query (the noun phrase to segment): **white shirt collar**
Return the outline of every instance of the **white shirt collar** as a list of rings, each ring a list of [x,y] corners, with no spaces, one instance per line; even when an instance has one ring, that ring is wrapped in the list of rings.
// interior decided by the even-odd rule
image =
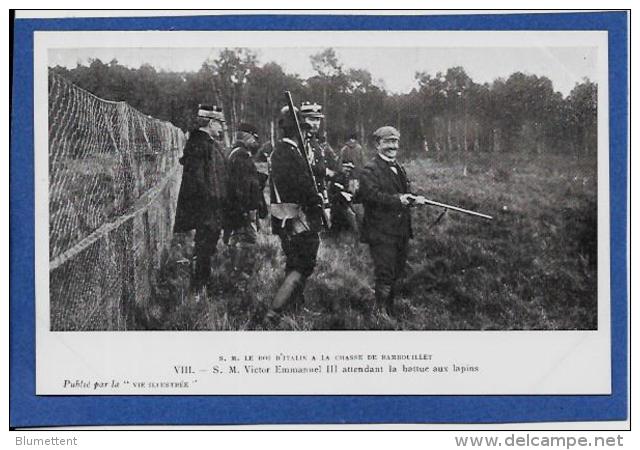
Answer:
[[[389,163],[396,163],[395,159],[392,159],[383,155],[382,153],[378,153],[378,156],[383,160]]]

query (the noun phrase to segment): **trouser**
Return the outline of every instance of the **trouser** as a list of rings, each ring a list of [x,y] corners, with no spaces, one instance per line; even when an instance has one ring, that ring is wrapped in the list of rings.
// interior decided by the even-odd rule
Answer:
[[[374,241],[369,244],[371,256],[373,260],[375,277],[376,283],[393,286],[397,280],[401,277],[405,269],[408,255],[409,241],[408,237],[390,237],[383,241]]]
[[[237,222],[230,233],[229,244],[232,249],[231,253],[232,255],[234,269],[248,274],[254,271],[255,263],[255,257],[254,250],[257,239],[257,233],[254,222],[251,219],[251,215],[247,214],[242,220]]]
[[[242,217],[234,223],[234,225],[230,230],[229,245],[236,246],[250,246],[256,243],[257,235],[255,224],[252,219],[252,216],[256,216],[254,212],[251,212]]]
[[[195,239],[195,254],[196,258],[195,277],[197,281],[204,282],[209,278],[211,267],[211,257],[215,254],[217,244],[221,231],[221,227],[218,223],[212,222],[208,222],[200,225],[196,228]]]
[[[308,277],[312,274],[315,267],[320,240],[318,232],[308,231],[292,235],[283,232],[280,236],[282,248],[286,258],[286,272],[290,272],[295,271],[300,273],[304,278]]]
[[[364,208],[362,204],[360,203],[356,203],[351,205],[355,214],[356,223],[358,231],[362,229],[364,213]]]
[[[357,234],[359,229],[355,210],[347,204],[339,203],[334,203],[331,207],[331,231],[338,232],[351,230]]]
[[[272,312],[279,314],[288,304],[292,305],[297,308],[304,302],[304,289],[306,280],[312,273],[315,267],[317,254],[320,241],[318,232],[306,231],[294,235],[284,232],[279,235],[281,241],[281,245],[286,258],[285,277],[274,298],[271,308]]]
[[[409,239],[406,237],[390,237],[386,239],[372,242],[369,243],[370,251],[374,265],[376,300],[387,308],[388,312],[392,312],[393,308],[393,301],[396,281],[402,276],[405,269],[407,260],[409,245],[408,247]]]

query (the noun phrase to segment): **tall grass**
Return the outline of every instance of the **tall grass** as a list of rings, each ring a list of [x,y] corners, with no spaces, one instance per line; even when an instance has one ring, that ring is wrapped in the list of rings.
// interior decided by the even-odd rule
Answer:
[[[397,296],[398,314],[392,319],[374,305],[372,265],[367,246],[359,243],[351,236],[323,237],[315,272],[307,282],[305,307],[287,311],[275,330],[426,330],[597,329],[596,250],[597,237],[596,168],[594,162],[562,157],[527,158],[499,155],[482,155],[458,161],[417,160],[406,164],[414,189],[435,200],[494,215],[491,222],[449,211],[437,225],[430,227],[440,213],[440,209],[427,207],[413,211],[415,237],[411,242],[408,274],[400,283]],[[192,255],[192,242],[187,236],[179,239],[161,278],[151,328],[178,330],[267,330],[261,320],[283,276],[284,261],[277,238],[269,234],[265,223],[249,264],[251,269],[248,277],[232,267],[231,250],[219,243],[212,280],[205,292],[193,293],[188,288],[189,270],[176,262]]]

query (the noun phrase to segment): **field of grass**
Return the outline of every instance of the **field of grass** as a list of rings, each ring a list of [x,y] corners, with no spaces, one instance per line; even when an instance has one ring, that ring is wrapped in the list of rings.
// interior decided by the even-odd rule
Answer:
[[[501,155],[483,155],[470,157],[464,165],[459,161],[439,162],[427,159],[405,163],[414,189],[432,199],[493,215],[491,222],[449,211],[437,225],[430,227],[441,211],[429,207],[413,210],[414,239],[411,243],[410,270],[400,285],[397,298],[398,314],[394,319],[383,313],[373,302],[373,270],[367,246],[356,242],[351,236],[323,237],[315,273],[307,282],[305,307],[286,312],[276,329],[285,330],[518,330],[597,329],[597,200],[596,168],[594,158],[587,159],[547,156],[531,159]],[[198,294],[188,291],[189,268],[179,262],[192,255],[193,245],[188,236],[176,237],[171,257],[161,276],[156,301],[148,314],[148,328],[175,330],[264,330],[264,326],[259,320],[266,310],[283,276],[284,261],[277,238],[269,234],[265,221],[251,262],[254,270],[249,278],[232,268],[230,249],[219,243],[212,280],[206,291]]]

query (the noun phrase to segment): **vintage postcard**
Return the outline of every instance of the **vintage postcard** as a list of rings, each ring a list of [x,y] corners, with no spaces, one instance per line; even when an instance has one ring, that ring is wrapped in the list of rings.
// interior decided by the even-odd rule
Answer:
[[[609,125],[621,118],[611,114],[611,60],[620,56],[607,29],[465,29],[464,20],[456,30],[402,25],[321,30],[222,30],[214,17],[204,30],[164,17],[147,29],[34,29],[33,34],[33,136],[35,291],[35,395],[42,396],[200,396],[204,395],[401,396],[411,402],[418,398],[498,396],[614,396],[618,381],[611,375],[617,338],[612,323],[626,322],[626,295],[612,288],[621,228],[613,219],[621,180],[611,178],[626,160],[627,148]],[[530,420],[560,420],[557,411],[542,412]]]

